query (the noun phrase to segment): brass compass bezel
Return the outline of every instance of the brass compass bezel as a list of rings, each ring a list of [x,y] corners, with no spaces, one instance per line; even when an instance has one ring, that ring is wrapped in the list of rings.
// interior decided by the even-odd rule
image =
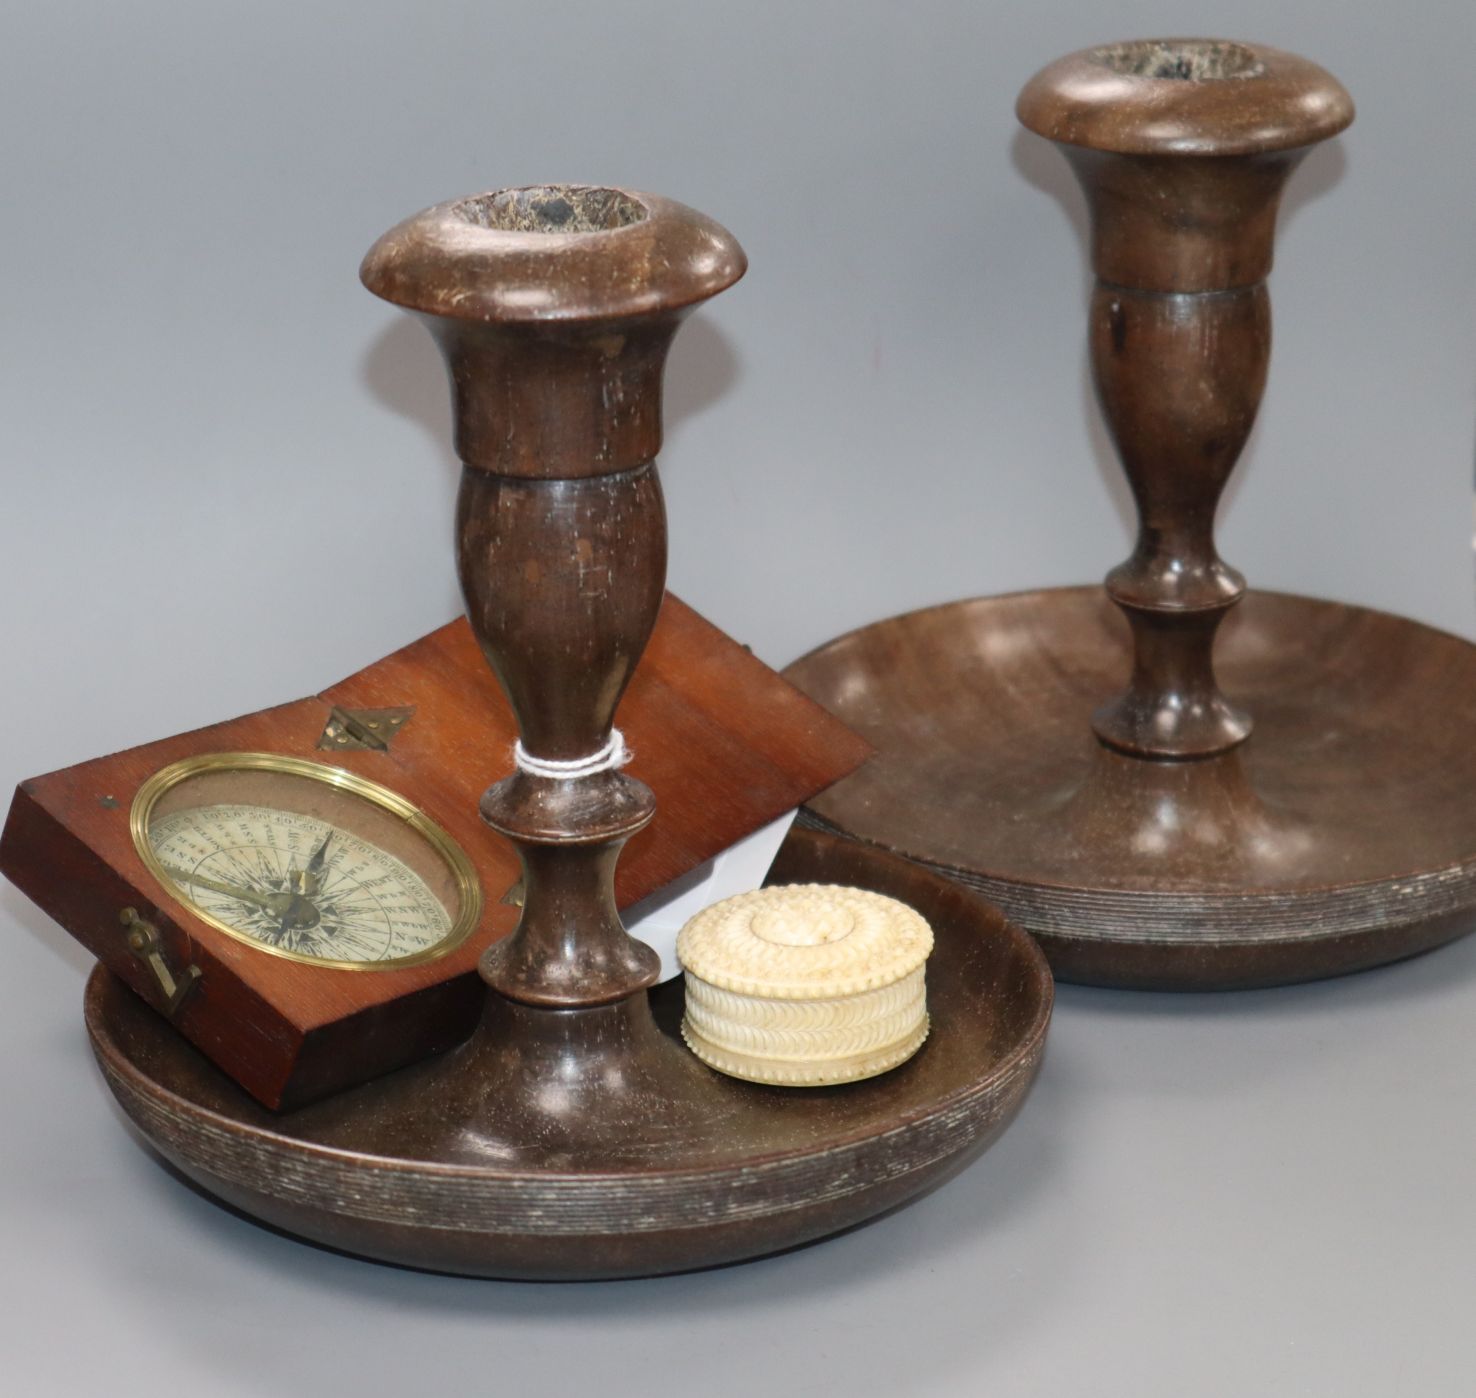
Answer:
[[[414,803],[393,790],[348,770],[311,760],[264,752],[218,752],[185,758],[160,768],[139,786],[130,809],[130,833],[139,858],[167,893],[199,920],[232,939],[266,955],[316,968],[356,971],[395,971],[439,959],[460,946],[479,923],[484,900],[479,879],[471,860],[455,839]],[[375,961],[335,960],[270,946],[205,911],[186,894],[156,855],[149,837],[150,816],[161,798],[180,784],[203,774],[230,771],[264,772],[315,781],[368,802],[402,821],[432,848],[451,874],[458,906],[449,933],[432,945],[405,957]]]

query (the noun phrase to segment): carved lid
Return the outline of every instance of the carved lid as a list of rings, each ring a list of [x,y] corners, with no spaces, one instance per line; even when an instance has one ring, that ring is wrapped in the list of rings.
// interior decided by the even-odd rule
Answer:
[[[1073,53],[1047,66],[1027,83],[1016,102],[1016,114],[1025,127],[1051,140],[1097,150],[1134,155],[1242,155],[1297,148],[1332,137],[1352,123],[1354,103],[1340,83],[1319,65],[1272,47],[1219,40],[1169,38],[1107,44]]]
[[[463,320],[491,322],[595,321],[671,312],[709,298],[739,279],[748,267],[744,252],[729,231],[697,211],[659,196],[620,189],[573,185],[548,185],[499,190],[433,206],[389,230],[370,248],[359,273],[368,290],[407,309]]]

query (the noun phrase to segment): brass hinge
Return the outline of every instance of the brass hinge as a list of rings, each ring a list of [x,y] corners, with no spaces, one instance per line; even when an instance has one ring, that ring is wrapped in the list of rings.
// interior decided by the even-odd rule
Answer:
[[[333,705],[316,747],[321,750],[343,750],[366,749],[387,751],[391,741],[415,711],[413,706],[378,709],[346,710]]]

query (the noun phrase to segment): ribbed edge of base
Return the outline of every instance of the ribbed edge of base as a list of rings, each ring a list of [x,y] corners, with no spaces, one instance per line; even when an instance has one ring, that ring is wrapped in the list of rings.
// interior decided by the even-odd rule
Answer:
[[[1249,946],[1303,942],[1377,932],[1470,911],[1476,914],[1476,862],[1397,877],[1334,887],[1273,890],[1240,893],[1212,891],[1091,889],[1041,885],[950,866],[900,851],[892,851],[983,895],[1022,928],[1037,935],[1100,943]],[[804,808],[799,819],[804,826],[870,843]]]

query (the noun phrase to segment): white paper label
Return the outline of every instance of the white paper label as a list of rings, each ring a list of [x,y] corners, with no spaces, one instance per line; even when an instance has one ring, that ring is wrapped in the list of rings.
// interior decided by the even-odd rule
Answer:
[[[727,898],[759,888],[798,812],[792,810],[650,895],[624,912],[623,919],[629,934],[653,948],[661,958],[660,979],[667,980],[681,972],[675,955],[676,937],[687,920],[703,908]]]

